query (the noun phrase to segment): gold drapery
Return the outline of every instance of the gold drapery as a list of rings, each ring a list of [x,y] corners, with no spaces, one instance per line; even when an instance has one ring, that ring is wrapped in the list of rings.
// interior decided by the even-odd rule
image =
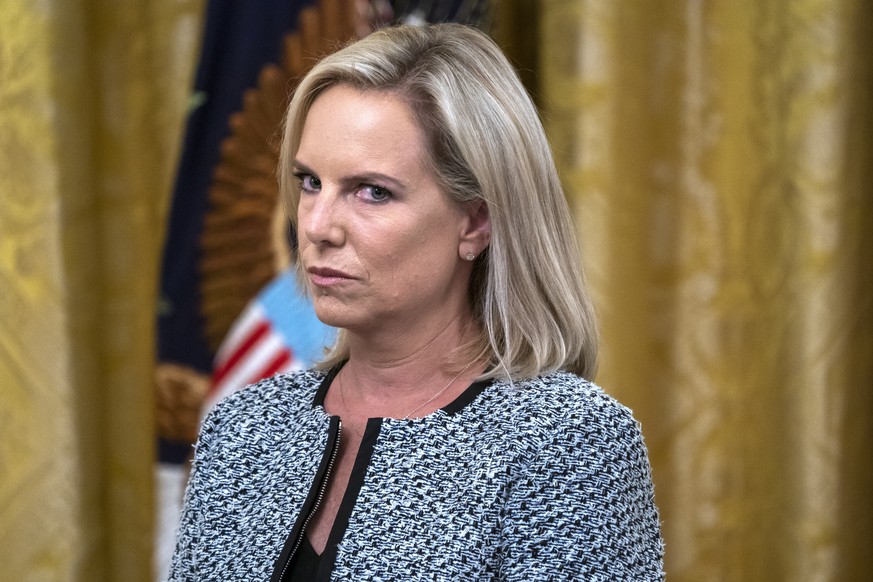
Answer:
[[[674,1],[540,0],[538,95],[582,236],[587,266],[603,326],[603,355],[599,383],[635,410],[648,439],[666,543],[668,577],[675,581],[867,580],[871,569],[873,409],[873,106],[870,60],[873,32],[870,4],[862,0]]]
[[[1,0],[0,5],[0,524],[0,578],[11,580],[151,580],[153,421],[152,403],[153,329],[158,256],[170,183],[175,166],[191,72],[199,36],[203,0],[141,0],[137,2],[46,0]]]

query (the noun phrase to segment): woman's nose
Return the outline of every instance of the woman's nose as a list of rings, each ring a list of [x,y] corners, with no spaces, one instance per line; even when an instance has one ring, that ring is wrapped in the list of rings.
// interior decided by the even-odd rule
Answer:
[[[342,233],[341,220],[338,197],[328,191],[323,187],[321,191],[315,194],[302,194],[298,208],[298,218],[299,228],[309,242],[316,245],[339,245],[342,241]]]

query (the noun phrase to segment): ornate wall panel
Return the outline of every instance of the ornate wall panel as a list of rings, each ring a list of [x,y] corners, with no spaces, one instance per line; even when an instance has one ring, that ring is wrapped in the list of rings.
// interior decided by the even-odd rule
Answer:
[[[585,245],[587,266],[603,322],[603,362],[599,382],[633,409],[642,421],[652,457],[667,546],[667,569],[673,580],[860,580],[869,574],[870,558],[859,551],[857,540],[871,539],[870,469],[857,463],[871,446],[873,331],[871,159],[870,9],[858,1],[703,2],[698,0],[641,2],[545,0],[541,4],[541,89],[545,116]]]
[[[8,0],[0,13],[0,475],[0,560],[5,580],[150,580],[153,434],[151,379],[156,264],[166,198],[177,149],[201,9],[200,1],[119,3],[111,2],[31,2]]]

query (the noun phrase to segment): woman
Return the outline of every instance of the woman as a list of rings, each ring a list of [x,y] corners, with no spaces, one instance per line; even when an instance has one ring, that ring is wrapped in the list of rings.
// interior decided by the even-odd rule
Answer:
[[[459,25],[386,28],[326,58],[301,81],[288,110],[278,173],[298,230],[301,271],[321,321],[342,329],[337,344],[319,369],[263,381],[224,400],[207,419],[200,434],[171,579],[296,580],[661,579],[662,548],[647,456],[638,427],[629,412],[588,381],[596,367],[595,322],[585,288],[571,219],[537,113],[508,61],[486,35]]]

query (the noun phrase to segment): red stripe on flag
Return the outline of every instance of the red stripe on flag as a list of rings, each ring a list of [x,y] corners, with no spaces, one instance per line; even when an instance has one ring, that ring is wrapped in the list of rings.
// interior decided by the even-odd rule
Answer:
[[[268,363],[256,377],[249,380],[249,383],[257,382],[262,379],[267,378],[275,374],[293,358],[292,354],[289,349],[284,349],[274,357],[272,361]]]
[[[222,380],[236,365],[257,342],[269,331],[270,327],[269,322],[265,321],[257,325],[224,362],[215,371],[213,375],[212,382],[213,387],[219,384]]]

